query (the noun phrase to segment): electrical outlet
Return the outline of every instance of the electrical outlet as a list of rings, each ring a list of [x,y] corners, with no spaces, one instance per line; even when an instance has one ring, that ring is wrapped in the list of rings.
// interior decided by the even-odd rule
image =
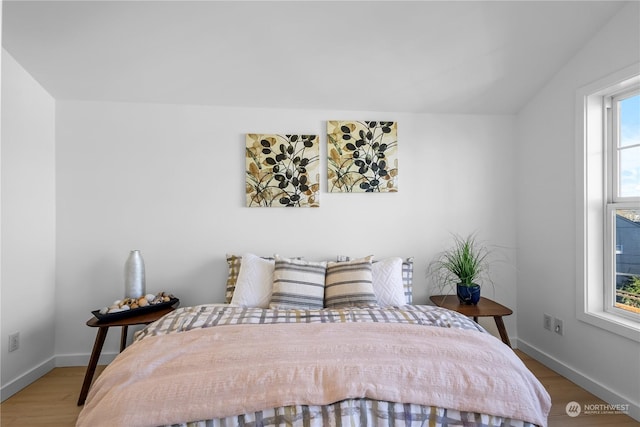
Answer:
[[[564,332],[563,324],[563,320],[561,319],[555,318],[554,321],[554,332],[559,335],[563,336]]]
[[[9,335],[9,339],[8,352],[12,352],[18,350],[19,346],[19,331],[15,333]]]
[[[544,329],[551,331],[552,329],[552,316],[548,314],[544,313],[543,316],[543,325]]]

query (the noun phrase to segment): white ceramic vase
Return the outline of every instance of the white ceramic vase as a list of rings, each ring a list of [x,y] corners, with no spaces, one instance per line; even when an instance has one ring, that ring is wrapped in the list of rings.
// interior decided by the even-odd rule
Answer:
[[[145,267],[143,258],[139,250],[132,250],[125,264],[125,298],[138,298],[146,294],[145,285]]]

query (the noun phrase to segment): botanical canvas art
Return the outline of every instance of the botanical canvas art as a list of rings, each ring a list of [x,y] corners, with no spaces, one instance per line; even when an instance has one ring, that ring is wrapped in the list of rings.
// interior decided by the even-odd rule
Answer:
[[[246,134],[246,202],[248,207],[319,207],[319,140],[317,135],[284,135],[262,134]]]
[[[359,121],[329,121],[327,125],[328,173],[328,192],[398,192],[397,129],[397,122]]]

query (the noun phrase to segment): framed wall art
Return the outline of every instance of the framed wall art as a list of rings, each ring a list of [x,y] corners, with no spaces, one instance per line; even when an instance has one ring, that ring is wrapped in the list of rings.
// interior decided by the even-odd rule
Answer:
[[[287,135],[265,134],[246,134],[246,207],[319,207],[319,139],[317,135]]]
[[[328,192],[398,192],[397,122],[379,121],[327,121]]]

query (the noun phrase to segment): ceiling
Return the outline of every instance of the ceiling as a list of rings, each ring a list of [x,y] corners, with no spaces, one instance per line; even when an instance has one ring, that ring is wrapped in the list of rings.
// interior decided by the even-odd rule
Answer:
[[[470,114],[509,114],[517,112],[622,6],[624,2],[606,1],[408,1],[278,1],[192,1],[70,1],[3,1],[2,46],[56,99],[209,105],[225,106]]]

